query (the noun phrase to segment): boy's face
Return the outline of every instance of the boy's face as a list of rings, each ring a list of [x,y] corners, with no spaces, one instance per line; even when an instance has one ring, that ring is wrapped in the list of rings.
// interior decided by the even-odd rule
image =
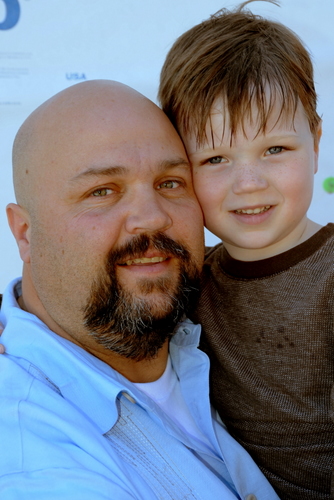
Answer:
[[[267,124],[266,133],[258,133],[257,110],[253,109],[253,117],[245,119],[243,129],[239,128],[231,144],[228,116],[225,121],[222,112],[222,101],[218,101],[213,107],[210,123],[207,127],[208,142],[198,147],[194,134],[182,135],[193,169],[194,187],[204,213],[206,227],[223,240],[227,250],[233,258],[247,261],[264,259],[285,251],[307,239],[312,233],[312,222],[308,220],[306,214],[312,198],[314,175],[317,171],[318,153],[318,139],[312,135],[303,107],[299,104],[293,123],[291,119],[282,118],[278,120],[281,108],[279,103],[274,107]],[[319,125],[319,138],[322,131]]]

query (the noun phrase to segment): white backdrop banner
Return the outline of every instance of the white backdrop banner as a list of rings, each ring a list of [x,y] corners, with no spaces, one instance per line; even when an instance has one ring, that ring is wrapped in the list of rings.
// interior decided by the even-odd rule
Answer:
[[[105,78],[121,81],[133,87],[156,102],[156,97],[160,70],[166,54],[174,40],[186,30],[223,7],[232,8],[239,3],[219,0],[175,0],[0,0],[0,249],[1,255],[0,278],[0,293],[9,280],[21,274],[21,264],[15,242],[8,228],[5,213],[6,204],[14,200],[11,172],[11,146],[17,129],[30,112],[53,94],[68,86],[88,79]],[[281,0],[281,7],[259,1],[250,6],[252,11],[282,22],[294,30],[306,44],[312,55],[315,68],[315,77],[319,100],[318,112],[323,118],[324,131],[321,146],[319,171],[316,176],[314,199],[308,215],[322,225],[333,219],[334,197],[333,135],[334,129],[334,64],[333,60],[334,48],[334,0]],[[218,241],[207,232],[207,245]]]

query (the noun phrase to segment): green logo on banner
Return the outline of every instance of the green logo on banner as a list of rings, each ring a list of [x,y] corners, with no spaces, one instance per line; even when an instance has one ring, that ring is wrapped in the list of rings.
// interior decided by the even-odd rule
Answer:
[[[323,187],[326,192],[330,194],[333,194],[334,192],[334,177],[327,177],[323,182]]]

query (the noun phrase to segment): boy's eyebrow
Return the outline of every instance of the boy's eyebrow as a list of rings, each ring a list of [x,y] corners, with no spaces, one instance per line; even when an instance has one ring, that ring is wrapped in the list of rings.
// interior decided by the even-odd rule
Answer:
[[[97,177],[120,176],[125,175],[131,171],[131,168],[120,165],[114,165],[116,166],[102,167],[90,167],[86,170],[78,174],[69,180],[73,182],[79,181],[86,178]],[[166,170],[177,167],[185,167],[190,168],[190,163],[182,157],[170,160],[164,160],[158,163],[158,169],[161,174]]]

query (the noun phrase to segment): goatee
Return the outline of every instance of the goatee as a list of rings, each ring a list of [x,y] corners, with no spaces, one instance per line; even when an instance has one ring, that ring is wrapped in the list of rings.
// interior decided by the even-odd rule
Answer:
[[[153,236],[143,235],[137,236],[123,246],[109,253],[104,270],[93,284],[88,302],[84,312],[85,325],[92,337],[100,344],[114,352],[127,358],[138,361],[154,357],[167,340],[173,333],[175,327],[182,317],[195,307],[199,296],[199,290],[200,272],[199,267],[185,247],[162,233],[157,233]],[[127,290],[120,284],[116,274],[116,267],[125,261],[142,257],[149,248],[158,250],[164,257],[177,257],[179,269],[177,279],[166,278],[144,279],[138,283],[142,298]],[[149,299],[152,292],[160,297],[154,301]]]

